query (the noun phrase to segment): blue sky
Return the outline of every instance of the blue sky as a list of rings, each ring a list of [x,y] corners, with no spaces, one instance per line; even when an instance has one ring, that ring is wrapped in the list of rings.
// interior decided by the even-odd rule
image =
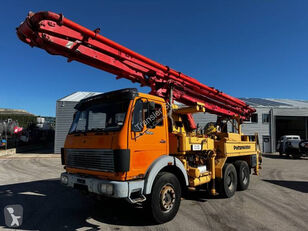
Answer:
[[[26,16],[29,11],[53,11],[89,28],[101,27],[101,34],[135,51],[193,77],[203,83],[221,90],[235,97],[262,97],[299,99],[308,100],[307,90],[308,84],[308,1],[285,0],[201,1],[142,0],[92,1],[16,1],[2,1],[0,20],[1,35],[0,40],[0,74],[1,78],[0,97],[0,108],[12,108],[23,109],[38,115],[55,115],[55,104],[57,99],[76,91],[91,91],[104,92],[122,88],[139,86],[124,80],[116,80],[112,75],[76,62],[67,63],[65,58],[58,56],[52,56],[40,49],[30,47],[18,40],[15,29]],[[147,92],[148,88],[142,88],[142,92]]]

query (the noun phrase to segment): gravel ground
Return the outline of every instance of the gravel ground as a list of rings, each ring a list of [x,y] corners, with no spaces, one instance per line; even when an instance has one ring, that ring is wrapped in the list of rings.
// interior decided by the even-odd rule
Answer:
[[[303,158],[299,160],[280,158],[276,155],[268,155],[263,158],[263,168],[259,177],[252,175],[249,190],[242,192],[237,192],[234,197],[229,199],[209,198],[202,191],[190,193],[188,198],[182,200],[180,210],[173,221],[160,225],[154,225],[141,207],[131,206],[121,201],[98,201],[87,197],[74,190],[61,186],[58,178],[63,169],[61,165],[59,156],[45,155],[33,155],[26,154],[22,155],[0,157],[0,229],[7,230],[2,212],[4,207],[11,204],[21,204],[24,208],[24,219],[21,230],[141,230],[155,230],[159,231],[166,230],[277,230],[307,230],[308,222],[308,158]]]

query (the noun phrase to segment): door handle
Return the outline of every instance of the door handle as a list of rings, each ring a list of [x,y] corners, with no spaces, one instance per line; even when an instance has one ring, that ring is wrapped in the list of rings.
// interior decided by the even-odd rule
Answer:
[[[161,143],[166,143],[166,140],[161,139],[160,142]]]

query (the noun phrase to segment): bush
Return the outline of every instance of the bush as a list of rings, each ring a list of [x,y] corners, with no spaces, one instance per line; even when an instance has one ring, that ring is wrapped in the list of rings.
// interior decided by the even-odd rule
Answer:
[[[36,123],[36,117],[31,115],[25,115],[7,114],[0,114],[0,121],[6,121],[7,119],[11,119],[15,121],[18,121],[19,126],[24,128],[25,130],[31,124]]]

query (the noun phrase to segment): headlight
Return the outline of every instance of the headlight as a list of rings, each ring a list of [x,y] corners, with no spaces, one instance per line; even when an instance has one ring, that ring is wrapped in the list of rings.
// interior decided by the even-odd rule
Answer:
[[[64,184],[68,184],[68,177],[64,175],[62,175],[61,178],[61,183]]]
[[[107,184],[107,191],[106,191],[108,195],[112,195],[113,193],[113,185],[109,184]]]
[[[301,142],[300,145],[302,147],[308,148],[308,141],[304,141],[306,142]]]
[[[113,193],[113,185],[111,184],[102,184],[101,183],[100,188],[101,193],[109,195],[112,195]]]
[[[106,191],[107,185],[105,184],[101,184],[100,189],[101,193],[106,193],[107,189]]]

